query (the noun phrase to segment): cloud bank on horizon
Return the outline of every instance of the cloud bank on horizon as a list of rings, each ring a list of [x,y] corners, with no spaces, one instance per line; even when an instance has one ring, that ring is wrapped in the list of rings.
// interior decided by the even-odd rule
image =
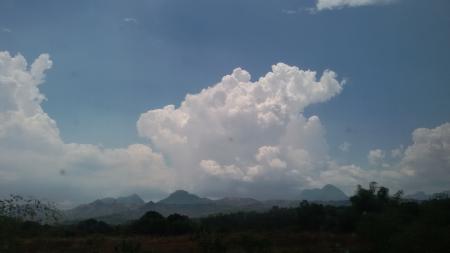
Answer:
[[[125,148],[111,149],[89,144],[67,143],[61,139],[57,123],[40,107],[45,98],[38,88],[45,80],[45,72],[53,66],[48,54],[41,54],[29,67],[23,55],[12,56],[7,52],[0,52],[0,192],[30,194],[47,197],[61,203],[65,201],[76,201],[101,196],[111,196],[134,192],[168,192],[181,188],[208,196],[249,196],[259,198],[294,198],[303,188],[318,187],[331,182],[349,192],[357,185],[375,181],[395,189],[437,191],[446,189],[450,184],[450,123],[445,123],[433,129],[419,128],[412,133],[413,143],[405,148],[401,147],[390,152],[378,149],[370,151],[368,155],[370,166],[365,168],[352,164],[340,164],[329,155],[325,128],[317,115],[307,117],[303,113],[304,109],[313,104],[326,102],[339,94],[344,86],[344,81],[340,81],[335,72],[328,70],[319,75],[314,71],[304,70],[281,63],[272,66],[272,71],[253,82],[249,73],[239,67],[217,83],[195,94],[188,94],[178,107],[170,105],[142,113],[136,125],[140,136],[149,140],[148,144],[132,144]]]
[[[392,3],[395,1],[393,0],[317,0],[315,8],[316,8],[316,11],[339,9],[350,7],[357,7],[375,5],[379,5]]]

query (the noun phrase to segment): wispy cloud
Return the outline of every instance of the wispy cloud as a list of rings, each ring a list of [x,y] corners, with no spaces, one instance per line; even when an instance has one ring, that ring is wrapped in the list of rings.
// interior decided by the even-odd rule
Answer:
[[[1,31],[6,33],[10,33],[13,31],[9,28],[4,27],[0,29],[2,30]]]
[[[337,147],[343,152],[347,152],[350,151],[351,145],[349,142],[345,142],[341,144]]]
[[[135,18],[129,17],[127,17],[122,20],[127,23],[132,23],[137,24],[139,23],[137,19]]]
[[[298,10],[288,9],[282,9],[282,13],[289,15],[293,15],[298,13]]]
[[[312,8],[311,11],[314,12],[326,10],[330,10],[346,8],[351,7],[359,7],[363,6],[376,5],[389,4],[394,2],[396,0],[317,0],[315,8]]]

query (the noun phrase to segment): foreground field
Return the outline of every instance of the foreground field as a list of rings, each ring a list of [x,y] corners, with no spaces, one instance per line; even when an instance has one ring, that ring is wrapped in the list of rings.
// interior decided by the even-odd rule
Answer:
[[[289,253],[296,252],[300,253],[307,252],[361,252],[363,246],[357,241],[355,236],[349,235],[338,235],[319,233],[288,233],[281,231],[277,232],[261,234],[255,233],[215,234],[162,237],[148,236],[116,237],[96,235],[82,238],[38,238],[23,240],[20,242],[19,251],[33,253],[57,253],[61,252],[70,253],[77,253],[81,252],[88,253],[167,253],[212,252],[255,252],[253,253],[262,252],[284,252]]]

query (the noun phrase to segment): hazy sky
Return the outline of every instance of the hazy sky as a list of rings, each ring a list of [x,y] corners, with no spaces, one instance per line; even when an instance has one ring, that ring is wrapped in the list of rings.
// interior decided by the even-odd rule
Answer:
[[[240,0],[38,1],[0,0],[0,87],[0,190],[2,194],[15,192],[49,198],[66,205],[102,196],[114,196],[136,192],[148,199],[157,198],[179,187],[209,196],[295,197],[299,190],[332,183],[351,193],[356,184],[375,180],[395,189],[435,191],[450,189],[450,121],[450,2],[446,0],[266,0]]]

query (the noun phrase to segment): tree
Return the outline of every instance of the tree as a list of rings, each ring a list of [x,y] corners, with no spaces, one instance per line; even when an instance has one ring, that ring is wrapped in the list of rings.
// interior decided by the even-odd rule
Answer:
[[[401,191],[397,192],[392,198],[389,194],[389,189],[385,187],[379,185],[375,182],[371,182],[368,189],[363,188],[361,185],[358,185],[357,190],[355,195],[350,198],[351,203],[353,208],[359,213],[364,213],[379,212],[388,205],[396,203],[398,204],[401,198],[402,193]]]
[[[17,195],[11,194],[9,198],[4,199],[0,200],[0,216],[4,216],[18,219],[22,221],[32,221],[40,223],[56,223],[62,216],[59,210],[55,207],[53,203],[49,202],[45,202],[40,200],[29,197],[28,198]]]
[[[167,233],[174,235],[185,234],[190,232],[193,231],[193,225],[188,216],[182,215],[175,213],[176,214],[172,214],[167,217]]]
[[[32,198],[26,198],[19,195],[10,195],[9,198],[4,199],[0,199],[0,252],[19,252],[23,251],[19,242],[19,237],[25,237],[37,235],[42,231],[41,223],[56,223],[61,216],[60,212],[56,209],[52,203],[42,201]]]
[[[159,213],[154,211],[149,211],[146,213],[139,219],[132,224],[132,230],[136,233],[140,234],[144,234],[163,235],[166,231],[166,221],[164,217]]]
[[[353,195],[350,199],[352,206],[358,213],[362,213],[375,211],[377,205],[376,202],[375,192],[376,182],[371,182],[368,190],[359,185],[357,186],[357,190],[354,196]]]

